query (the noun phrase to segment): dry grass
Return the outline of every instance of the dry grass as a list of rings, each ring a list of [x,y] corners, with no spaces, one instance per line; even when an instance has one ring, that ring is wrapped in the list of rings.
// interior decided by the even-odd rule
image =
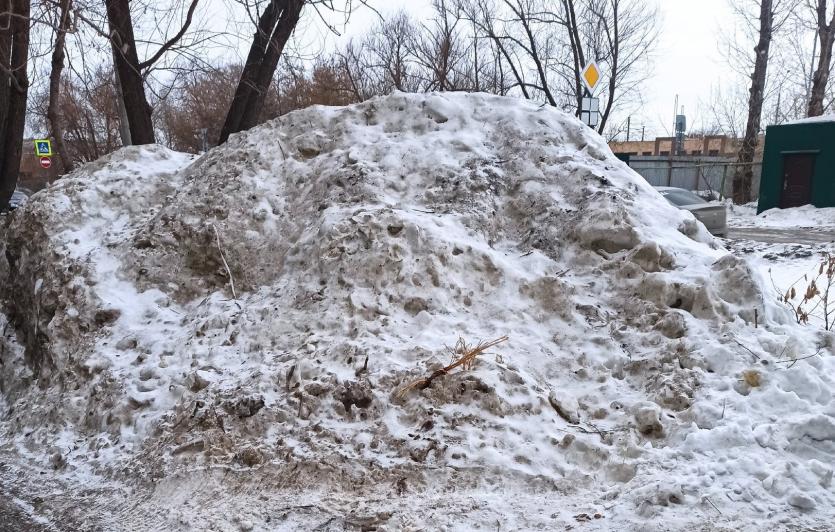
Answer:
[[[759,371],[755,370],[747,370],[742,373],[742,379],[749,387],[754,388],[760,387],[762,383],[761,375]]]
[[[808,324],[812,316],[822,320],[824,329],[829,330],[835,330],[835,255],[825,253],[815,271],[800,278],[787,289],[785,293],[780,292],[780,302],[789,307],[795,315],[796,321],[800,324]],[[798,292],[797,287],[802,287],[804,282],[807,286],[803,292]],[[802,295],[802,300],[797,303],[797,298]]]
[[[410,391],[414,389],[424,389],[431,385],[432,381],[437,378],[444,376],[456,368],[460,367],[464,370],[472,369],[478,356],[485,353],[487,349],[491,348],[508,340],[509,336],[504,336],[488,342],[480,342],[472,347],[468,346],[463,338],[459,338],[454,348],[451,350],[453,357],[457,357],[450,365],[435,371],[427,377],[416,380],[404,386],[397,394],[397,398],[402,398]]]

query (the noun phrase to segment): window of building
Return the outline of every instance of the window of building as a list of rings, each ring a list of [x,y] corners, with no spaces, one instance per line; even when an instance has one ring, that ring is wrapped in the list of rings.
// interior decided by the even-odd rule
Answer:
[[[653,153],[650,151],[646,151],[641,155],[646,156],[652,156]]]
[[[709,155],[712,156],[718,156],[719,154],[719,150],[709,150]]]
[[[670,154],[670,152],[668,151],[661,151],[660,154],[662,156],[669,156]]]

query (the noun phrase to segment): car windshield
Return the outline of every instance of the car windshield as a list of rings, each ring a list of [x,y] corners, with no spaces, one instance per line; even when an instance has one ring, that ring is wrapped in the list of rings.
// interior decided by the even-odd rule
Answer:
[[[705,200],[693,193],[682,189],[675,190],[667,190],[661,191],[661,194],[671,203],[676,206],[681,206],[699,204],[707,204]]]

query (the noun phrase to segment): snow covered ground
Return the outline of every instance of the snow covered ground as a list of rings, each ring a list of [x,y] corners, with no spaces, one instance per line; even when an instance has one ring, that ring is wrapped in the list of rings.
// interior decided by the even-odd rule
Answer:
[[[788,294],[793,287],[797,293],[795,303],[799,302],[810,283],[818,277],[821,265],[827,256],[835,255],[835,208],[817,208],[810,206],[784,210],[773,209],[756,216],[756,204],[741,206],[729,206],[729,226],[733,228],[728,246],[738,255],[747,258],[768,280],[772,287],[771,297]],[[815,326],[825,326],[823,306],[817,306],[811,314],[810,321]]]
[[[835,231],[835,208],[817,208],[810,205],[789,209],[771,209],[758,215],[756,203],[739,206],[729,205],[728,223],[730,227],[762,228],[773,229],[811,229],[817,231]]]
[[[463,94],[395,95],[344,108],[317,107],[295,112],[234,138],[196,160],[158,147],[128,148],[82,168],[38,195],[4,222],[0,265],[6,324],[0,380],[4,461],[15,463],[7,477],[21,493],[45,494],[41,479],[50,478],[49,505],[32,507],[39,517],[77,529],[134,530],[424,530],[626,529],[631,530],[824,530],[835,518],[835,421],[833,335],[815,327],[800,327],[774,297],[764,272],[731,254],[687,213],[671,206],[609,151],[604,141],[570,116],[515,99]],[[465,370],[441,371],[467,350],[454,348],[460,337],[471,346],[508,335]],[[408,388],[408,384],[434,374],[431,386]]]

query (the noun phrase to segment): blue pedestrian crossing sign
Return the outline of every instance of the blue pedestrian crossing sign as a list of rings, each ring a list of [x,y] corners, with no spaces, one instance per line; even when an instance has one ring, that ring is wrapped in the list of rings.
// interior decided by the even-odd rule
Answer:
[[[50,157],[54,154],[52,152],[51,141],[48,139],[34,139],[35,148],[35,152],[36,156],[41,157]]]

